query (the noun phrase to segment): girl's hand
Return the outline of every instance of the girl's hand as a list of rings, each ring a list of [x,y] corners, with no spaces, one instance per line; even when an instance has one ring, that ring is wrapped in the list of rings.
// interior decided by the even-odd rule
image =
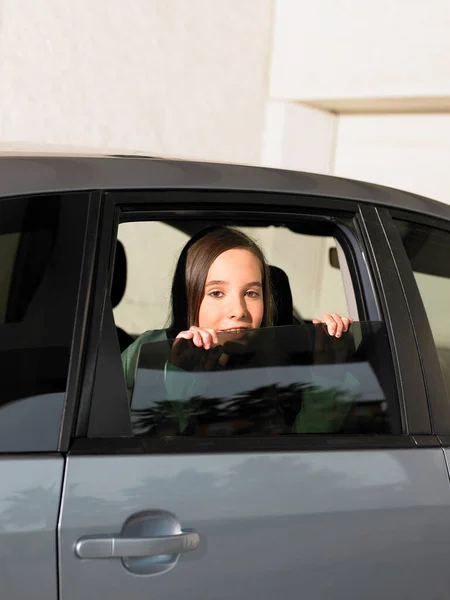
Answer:
[[[213,329],[200,328],[193,325],[189,330],[182,331],[177,335],[177,339],[182,338],[188,340],[192,340],[195,346],[204,348],[207,350],[211,348],[215,344],[220,344],[217,335],[217,331]]]
[[[350,317],[342,317],[336,313],[331,314],[326,314],[320,319],[314,319],[311,321],[315,324],[323,323],[327,326],[327,330],[329,335],[339,338],[342,334],[342,333],[347,331],[349,326],[353,321]]]

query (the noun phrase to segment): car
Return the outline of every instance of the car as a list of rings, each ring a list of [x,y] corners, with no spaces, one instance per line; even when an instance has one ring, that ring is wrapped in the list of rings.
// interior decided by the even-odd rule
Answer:
[[[253,167],[130,156],[5,155],[0,156],[0,369],[1,373],[0,438],[0,574],[2,598],[43,600],[136,599],[306,598],[311,599],[447,598],[450,587],[447,558],[450,553],[450,489],[448,465],[450,442],[450,261],[450,206],[419,196],[369,183],[315,174]],[[218,223],[240,228],[259,240],[269,260],[276,311],[275,326],[256,330],[245,348],[251,362],[242,363],[236,348],[235,369],[202,372],[198,351],[192,368],[207,390],[182,398],[189,412],[186,429],[178,430],[165,395],[165,369],[173,346],[170,338],[142,345],[131,388],[127,390],[121,355],[145,330],[165,331],[172,269],[184,244],[203,227]],[[317,312],[335,310],[354,319],[349,332],[338,341],[312,322]]]

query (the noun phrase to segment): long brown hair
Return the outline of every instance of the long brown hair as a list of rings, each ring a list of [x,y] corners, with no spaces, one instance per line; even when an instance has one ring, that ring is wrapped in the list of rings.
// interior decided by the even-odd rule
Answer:
[[[170,327],[170,336],[174,337],[181,331],[198,324],[200,306],[204,295],[204,291],[207,275],[211,266],[218,256],[224,252],[233,249],[245,249],[252,253],[259,261],[261,268],[263,291],[264,311],[261,326],[271,326],[273,322],[273,302],[270,279],[270,271],[263,252],[256,242],[240,231],[224,226],[212,226],[200,232],[188,242],[181,252],[173,278],[171,299],[172,305],[172,315]]]

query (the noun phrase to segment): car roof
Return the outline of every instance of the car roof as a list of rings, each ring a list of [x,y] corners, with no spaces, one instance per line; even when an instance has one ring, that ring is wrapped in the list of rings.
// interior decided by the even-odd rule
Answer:
[[[0,153],[0,197],[68,191],[95,190],[186,189],[255,191],[302,195],[311,197],[334,198],[364,202],[417,212],[434,217],[450,220],[450,207],[446,204],[415,194],[371,183],[318,174],[252,166],[212,163],[132,155],[92,155],[71,153],[66,155],[37,152],[24,154],[20,153]]]

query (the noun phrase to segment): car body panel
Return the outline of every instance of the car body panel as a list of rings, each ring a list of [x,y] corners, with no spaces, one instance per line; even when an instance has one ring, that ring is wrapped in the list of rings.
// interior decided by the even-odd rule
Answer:
[[[450,551],[450,490],[442,449],[311,452],[152,456],[72,456],[68,461],[60,531],[61,565],[61,599],[66,600],[85,600],[97,597],[163,600],[182,597],[186,600],[300,598],[321,599],[444,598],[448,591],[447,558]],[[82,536],[119,533],[127,518],[146,510],[168,511],[178,517],[183,528],[196,529],[202,538],[199,549],[182,557],[172,570],[156,575],[136,575],[127,571],[119,559],[79,559],[73,548]]]
[[[115,157],[0,156],[0,197],[4,196],[98,189],[108,190],[187,189],[235,190],[272,192],[351,200],[410,210],[445,219],[450,219],[450,208],[446,205],[415,194],[365,182],[323,175],[268,168],[136,157],[121,158]],[[295,199],[286,198],[286,204],[295,205]]]
[[[57,527],[64,467],[64,458],[57,456],[3,456],[0,461],[0,597],[9,600],[58,600],[58,576],[56,539],[55,532]]]

